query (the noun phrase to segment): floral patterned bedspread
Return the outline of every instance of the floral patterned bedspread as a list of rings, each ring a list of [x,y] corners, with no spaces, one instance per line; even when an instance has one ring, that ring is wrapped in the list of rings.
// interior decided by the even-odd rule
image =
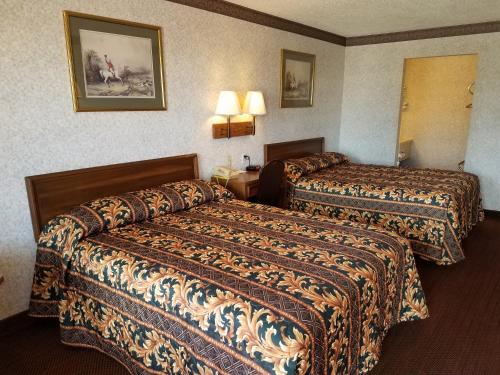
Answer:
[[[307,214],[259,205],[232,199],[231,193],[219,186],[194,180],[98,200],[76,207],[69,214],[58,216],[46,225],[39,239],[30,311],[31,316],[57,316],[60,322],[62,342],[71,345],[95,348],[118,360],[132,373],[233,374],[356,374],[366,372],[375,365],[381,353],[381,343],[388,329],[395,323],[425,318],[429,314],[408,240],[381,228],[323,217],[313,219]]]
[[[346,157],[332,152],[325,162],[326,155],[319,155],[287,161],[285,167],[289,185],[289,204],[292,209],[314,214],[320,214],[341,219],[378,225],[395,232],[411,240],[413,251],[422,257],[442,265],[449,265],[464,259],[462,240],[484,216],[481,204],[480,187],[477,176],[464,172],[429,169],[417,169],[356,164],[348,162]]]

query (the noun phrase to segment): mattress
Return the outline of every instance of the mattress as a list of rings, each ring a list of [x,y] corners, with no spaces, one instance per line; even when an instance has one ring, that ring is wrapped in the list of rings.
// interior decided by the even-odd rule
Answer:
[[[363,223],[378,225],[393,231],[410,240],[414,252],[424,258],[442,265],[449,265],[460,261],[465,258],[462,246],[462,241],[476,224],[484,218],[481,200],[479,180],[475,175],[465,172],[428,169],[418,169],[357,164],[348,162],[345,157],[335,154],[334,161],[320,163],[317,159],[326,158],[319,155],[306,158],[288,161],[285,167],[289,182],[288,195],[289,207],[295,210]]]
[[[236,200],[222,187],[201,181],[192,180],[89,202],[55,218],[45,226],[39,239],[30,310],[32,316],[59,318],[62,342],[69,345],[98,349],[120,362],[132,373],[253,374],[359,374],[369,371],[380,358],[382,341],[389,328],[396,323],[427,318],[428,310],[409,242],[398,235],[379,227],[323,217],[318,219],[306,214]]]

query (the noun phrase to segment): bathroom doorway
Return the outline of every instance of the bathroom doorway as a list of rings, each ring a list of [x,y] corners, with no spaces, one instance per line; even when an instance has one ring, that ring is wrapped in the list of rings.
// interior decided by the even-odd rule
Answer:
[[[478,55],[466,55],[429,57],[405,59],[400,118],[398,151],[397,156],[399,165],[420,168],[433,168],[453,170],[459,170],[463,168],[469,131],[470,119],[473,108],[473,97]]]

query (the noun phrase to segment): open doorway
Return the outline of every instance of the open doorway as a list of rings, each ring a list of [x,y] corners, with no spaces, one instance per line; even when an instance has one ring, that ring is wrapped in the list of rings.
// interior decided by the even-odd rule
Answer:
[[[399,132],[398,157],[399,165],[420,168],[433,168],[453,170],[462,169],[465,157],[472,107],[472,103],[478,55],[467,55],[413,58],[405,60],[402,94]]]

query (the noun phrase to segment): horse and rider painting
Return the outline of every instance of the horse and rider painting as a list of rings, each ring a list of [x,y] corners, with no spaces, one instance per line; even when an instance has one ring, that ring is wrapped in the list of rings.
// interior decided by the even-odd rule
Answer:
[[[161,28],[157,26],[68,11],[63,11],[70,67],[74,111],[153,110],[166,110],[164,82]]]
[[[150,39],[88,30],[80,30],[80,39],[85,67],[85,86],[87,97],[102,96],[112,97],[116,96],[141,97],[154,97],[153,59]]]

